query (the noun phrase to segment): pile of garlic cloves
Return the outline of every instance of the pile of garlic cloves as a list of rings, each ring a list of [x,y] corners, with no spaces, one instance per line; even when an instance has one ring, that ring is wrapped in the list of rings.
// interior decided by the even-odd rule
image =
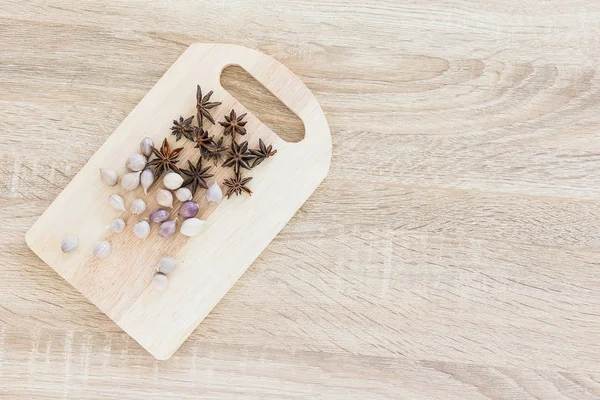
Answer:
[[[196,202],[191,190],[182,186],[184,179],[177,171],[169,170],[156,180],[155,172],[148,168],[148,163],[153,153],[154,143],[150,138],[144,138],[140,144],[140,152],[129,157],[124,165],[129,170],[120,177],[116,170],[107,168],[100,169],[100,181],[107,186],[116,187],[120,184],[121,193],[111,193],[107,200],[109,207],[118,213],[107,225],[108,236],[95,243],[92,249],[92,256],[98,258],[108,258],[111,252],[111,235],[120,234],[129,231],[139,240],[144,240],[155,234],[164,239],[169,239],[178,233],[187,237],[192,237],[201,233],[205,221],[199,219],[200,205]],[[167,288],[167,275],[173,271],[178,261],[170,257],[162,257],[152,281],[153,287],[161,291]],[[214,182],[205,192],[204,196],[207,202],[214,204],[222,200],[223,193],[218,183]],[[79,244],[78,238],[68,235],[61,243],[62,253],[70,253],[75,251]],[[151,192],[150,188],[157,182],[161,182],[161,187]],[[131,192],[136,197],[129,202],[124,198],[131,198]]]
[[[170,238],[179,230],[180,234],[190,237],[198,235],[202,230],[204,221],[196,217],[201,209],[197,202],[193,200],[193,195],[189,188],[183,187],[184,179],[179,172],[169,170],[161,178],[162,187],[155,192],[155,202],[159,207],[149,211],[148,216],[143,217],[148,208],[146,201],[142,198],[136,198],[127,205],[123,197],[117,193],[111,194],[108,199],[109,205],[114,209],[122,213],[128,211],[135,216],[141,216],[140,220],[132,224],[132,232],[139,239],[147,239],[153,230],[151,224],[157,224],[156,233],[163,238]],[[141,185],[144,197],[148,195],[150,187],[155,183],[155,173],[148,168],[148,163],[153,153],[154,144],[151,138],[144,138],[140,144],[140,152],[129,157],[125,166],[129,171],[122,176],[120,180],[122,189],[126,192],[135,191]],[[224,197],[219,184],[215,182],[206,190],[205,197],[209,203],[218,203]],[[120,181],[117,172],[111,169],[100,169],[100,180],[107,185],[114,186]],[[110,230],[114,233],[124,232],[126,228],[125,219],[117,218],[110,225]],[[177,205],[180,206],[176,216],[174,211]]]

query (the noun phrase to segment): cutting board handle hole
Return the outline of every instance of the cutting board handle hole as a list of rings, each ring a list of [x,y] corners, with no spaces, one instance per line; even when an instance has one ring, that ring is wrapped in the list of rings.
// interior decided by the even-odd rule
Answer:
[[[233,65],[225,68],[222,73],[220,79],[222,87],[234,97],[262,122],[285,141],[290,142],[299,142],[305,137],[305,128],[303,122],[286,106],[266,88],[241,67]]]

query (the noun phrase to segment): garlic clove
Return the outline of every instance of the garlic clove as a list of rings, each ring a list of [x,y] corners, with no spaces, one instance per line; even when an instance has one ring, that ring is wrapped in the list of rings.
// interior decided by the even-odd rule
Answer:
[[[93,249],[93,253],[94,257],[105,258],[109,255],[111,248],[111,244],[107,241],[101,241],[96,244]]]
[[[134,234],[140,239],[144,239],[148,237],[150,232],[150,225],[145,221],[139,221],[134,225],[133,230]]]
[[[199,207],[197,203],[193,201],[187,201],[182,204],[182,205],[179,211],[179,215],[185,218],[189,218],[194,217],[198,214],[199,210]]]
[[[112,221],[109,227],[110,230],[116,233],[120,233],[121,232],[125,229],[126,225],[124,220],[122,219],[116,219]]]
[[[164,257],[162,258],[161,258],[158,264],[158,272],[159,272],[166,275],[170,273],[174,270],[177,265],[177,260],[171,257]]]
[[[180,233],[186,236],[191,237],[198,235],[201,231],[205,222],[205,221],[201,220],[197,218],[188,218],[181,224]]]
[[[211,203],[215,204],[221,201],[223,197],[223,193],[219,185],[215,182],[209,187],[205,195],[206,200]]]
[[[122,179],[121,181],[121,185],[124,190],[129,191],[135,190],[139,185],[140,183],[140,172],[130,172],[132,173],[125,174]]]
[[[166,221],[169,217],[169,213],[167,210],[163,209],[159,209],[151,213],[149,218],[151,222],[156,223],[160,223]]]
[[[100,173],[101,181],[105,184],[112,186],[116,185],[118,181],[118,176],[116,172],[116,171],[109,169],[100,169]]]
[[[115,209],[121,211],[125,211],[125,207],[123,198],[119,195],[117,194],[113,194],[109,196],[109,204]]]
[[[189,188],[180,188],[176,190],[175,195],[178,200],[182,202],[184,202],[192,199],[192,194]]]
[[[78,245],[78,239],[75,237],[65,237],[61,243],[61,251],[64,253],[68,253],[73,251],[77,249]]]
[[[153,140],[147,137],[141,141],[140,146],[141,153],[145,156],[148,157],[152,154]]]
[[[126,163],[126,167],[130,170],[136,172],[140,171],[144,169],[147,163],[146,157],[143,156],[145,155],[139,154],[135,154],[130,157]]]
[[[147,194],[147,191],[149,187],[153,184],[154,180],[154,174],[151,170],[145,169],[141,174],[140,181],[143,188],[145,194]]]
[[[138,215],[142,213],[146,210],[146,204],[143,199],[138,199],[133,200],[130,205],[130,210],[134,215]]]
[[[172,236],[175,232],[176,228],[176,224],[175,220],[169,220],[162,222],[159,227],[158,233],[161,237],[166,238],[168,238]]]
[[[164,187],[170,190],[175,190],[179,188],[182,184],[184,180],[180,175],[174,172],[170,172],[165,175],[163,179],[163,183]]]
[[[158,274],[155,274],[152,280],[152,284],[155,289],[161,292],[165,290],[168,284],[168,281],[167,276],[161,273],[156,273]]]
[[[167,190],[163,189],[161,189],[157,192],[156,199],[158,204],[164,207],[172,208],[173,206],[173,197],[171,192]]]

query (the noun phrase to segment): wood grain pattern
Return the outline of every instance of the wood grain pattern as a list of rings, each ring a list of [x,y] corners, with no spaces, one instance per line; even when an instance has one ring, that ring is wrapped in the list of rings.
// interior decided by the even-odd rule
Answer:
[[[600,290],[599,123],[600,4],[589,0],[549,1],[330,1],[135,2],[116,0],[109,6],[89,1],[24,2],[9,0],[0,3],[0,153],[1,280],[0,289],[0,398],[139,399],[255,398],[410,399],[600,399]],[[166,362],[155,362],[114,324],[35,257],[23,243],[23,234],[188,45],[197,41],[237,43],[277,57],[306,83],[325,110],[333,137],[333,157],[329,177],[175,355]],[[254,102],[246,106],[271,114],[272,103]]]
[[[25,237],[28,245],[39,257],[128,333],[157,359],[167,360],[229,290],[324,179],[329,169],[331,154],[331,137],[324,114],[315,98],[301,81],[276,60],[251,49],[235,45],[194,43],[188,48],[160,79],[28,231]],[[114,168],[122,176],[127,172],[124,166],[131,155],[139,152],[140,142],[147,136],[159,147],[166,135],[173,148],[182,147],[179,165],[196,163],[199,156],[193,142],[172,140],[169,128],[174,117],[194,115],[197,84],[214,92],[213,99],[223,103],[210,111],[217,122],[232,110],[245,117],[247,134],[242,138],[255,149],[260,139],[277,150],[279,156],[253,169],[251,189],[253,196],[235,196],[212,206],[204,197],[205,190],[199,190],[194,197],[200,208],[198,217],[206,222],[201,232],[192,238],[177,234],[168,240],[160,237],[155,224],[148,239],[141,240],[133,234],[133,227],[138,221],[147,220],[151,212],[160,208],[155,195],[164,186],[158,181],[144,195],[141,186],[129,193],[119,186],[111,187],[101,183],[98,171],[102,168]],[[280,99],[305,125],[305,137],[298,143],[285,142],[218,85],[222,70],[229,65],[240,65]],[[176,259],[179,265],[169,276],[167,288],[162,292],[153,288],[152,280],[158,260],[166,256]],[[108,197],[115,193],[123,197],[126,209],[135,198],[145,199],[147,209],[137,217],[128,211],[117,212],[108,205]],[[216,182],[226,191],[223,182],[233,175],[227,168],[212,169],[214,176],[206,181],[209,186]],[[105,240],[110,243],[110,256],[105,258],[92,257],[94,244]],[[67,236],[77,237],[79,245],[76,251],[66,254],[60,252],[61,242]],[[125,231],[115,234],[106,228],[118,216],[126,221]],[[216,124],[206,128],[212,137],[223,137],[223,128]],[[175,203],[170,218],[175,220],[180,204]]]

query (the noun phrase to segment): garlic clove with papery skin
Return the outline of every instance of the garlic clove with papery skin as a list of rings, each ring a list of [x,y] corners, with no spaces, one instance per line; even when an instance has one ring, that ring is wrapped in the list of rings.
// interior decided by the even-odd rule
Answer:
[[[93,249],[93,253],[94,257],[102,258],[106,258],[109,254],[111,249],[111,244],[107,241],[101,241],[96,244]]]
[[[155,274],[152,280],[152,284],[155,289],[161,292],[165,290],[168,284],[168,281],[167,276],[161,273],[156,273],[158,274]]]
[[[179,215],[183,217],[184,218],[189,218],[194,217],[198,214],[199,210],[199,205],[195,202],[190,200],[183,203],[179,211]]]
[[[126,225],[125,221],[124,220],[119,218],[112,221],[109,227],[110,230],[116,233],[120,233],[121,232],[125,229]]]
[[[126,163],[126,167],[130,170],[136,172],[141,171],[146,166],[147,162],[146,157],[141,154],[135,154],[130,157]]]
[[[223,193],[219,185],[215,182],[209,187],[205,195],[206,200],[211,203],[215,204],[221,201],[223,197]]]
[[[164,187],[170,190],[175,190],[179,188],[183,184],[184,180],[180,175],[174,172],[170,172],[165,175],[163,179],[163,183]]]
[[[147,194],[147,191],[149,187],[153,184],[154,180],[154,174],[151,170],[145,169],[141,174],[140,181],[143,188],[145,194]]]
[[[190,189],[186,188],[180,188],[175,191],[175,195],[178,200],[182,202],[184,202],[192,199],[193,197]]]
[[[133,215],[138,215],[142,213],[146,210],[146,204],[143,199],[137,199],[133,200],[130,205],[130,211],[131,211]]]
[[[162,222],[159,227],[158,233],[161,237],[166,238],[168,238],[172,236],[175,232],[176,228],[176,224],[175,220],[169,220]]]
[[[141,153],[145,156],[148,157],[152,154],[153,140],[147,137],[141,141],[140,146]]]
[[[198,235],[202,231],[205,221],[201,220],[197,218],[190,218],[183,221],[180,228],[180,233],[185,236],[192,237]]]
[[[118,176],[116,172],[116,171],[109,169],[100,169],[100,173],[101,181],[105,184],[112,186],[116,185],[118,181]]]
[[[158,271],[159,272],[166,275],[170,273],[174,270],[177,265],[177,260],[171,257],[164,257],[159,260],[159,261],[157,269]]]
[[[151,222],[156,223],[160,223],[166,221],[169,217],[169,213],[167,210],[163,209],[158,209],[150,214],[149,218]]]
[[[75,237],[65,237],[61,243],[61,251],[64,253],[68,253],[73,251],[77,249],[78,245],[78,239]]]
[[[148,237],[150,232],[150,225],[145,221],[139,221],[134,225],[133,230],[134,234],[140,239],[144,239]]]
[[[113,208],[120,211],[125,211],[125,207],[123,198],[120,195],[116,194],[111,194],[109,197],[109,203],[111,206]]]
[[[163,189],[161,189],[157,192],[156,199],[158,204],[164,207],[172,208],[173,206],[173,197],[171,192],[167,190]]]
[[[139,186],[140,182],[140,172],[132,172],[127,174],[126,174],[122,177],[121,184],[122,188],[127,191],[131,191],[136,189]]]

